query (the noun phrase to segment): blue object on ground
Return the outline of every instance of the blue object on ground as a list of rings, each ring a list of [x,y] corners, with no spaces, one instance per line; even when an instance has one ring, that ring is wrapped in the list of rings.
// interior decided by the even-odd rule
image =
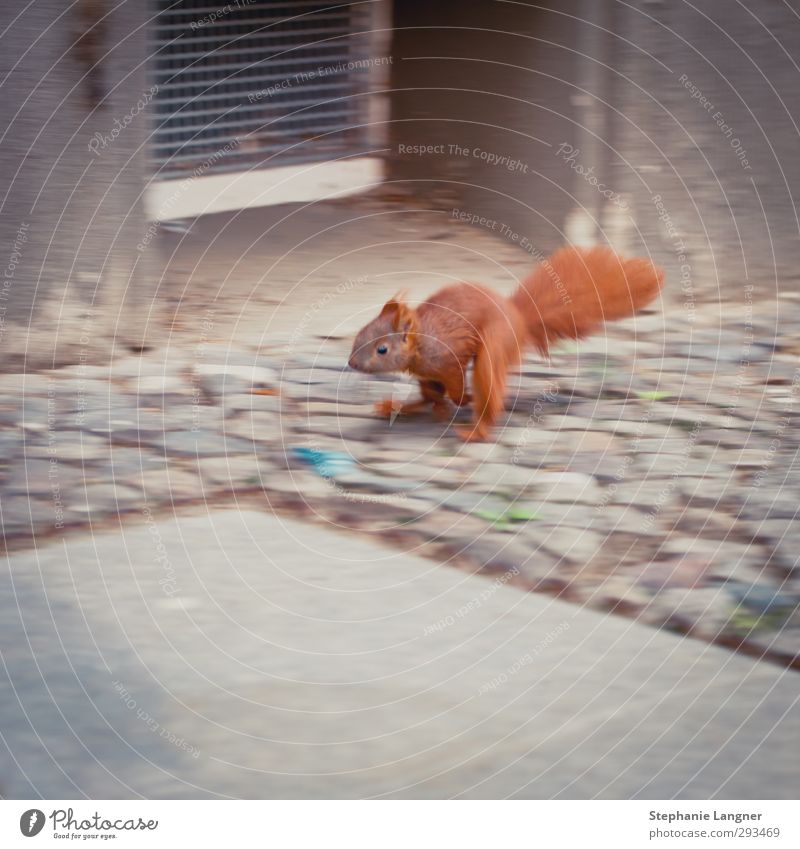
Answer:
[[[353,470],[355,463],[352,457],[342,452],[330,451],[304,446],[293,446],[291,450],[293,455],[302,461],[308,463],[321,476],[325,478],[334,478]]]
[[[751,584],[733,580],[728,580],[725,584],[726,590],[741,604],[751,610],[765,614],[780,611],[790,611],[798,607],[798,600],[784,593],[778,592],[770,586]]]

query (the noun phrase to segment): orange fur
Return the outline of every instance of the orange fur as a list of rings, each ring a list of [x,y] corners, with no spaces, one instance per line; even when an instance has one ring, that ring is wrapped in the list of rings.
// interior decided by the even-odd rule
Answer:
[[[379,316],[360,331],[354,344],[349,365],[364,372],[407,371],[420,379],[422,400],[396,408],[390,400],[379,405],[378,413],[388,416],[395,410],[411,414],[432,403],[437,418],[446,417],[446,396],[461,407],[471,399],[465,388],[468,365],[474,364],[472,387],[474,415],[473,426],[459,430],[459,435],[466,440],[486,440],[503,407],[508,371],[520,363],[525,347],[533,347],[545,355],[552,343],[565,338],[579,339],[599,329],[604,322],[629,316],[658,296],[664,274],[646,259],[623,259],[606,246],[588,249],[562,248],[538,266],[509,299],[481,286],[465,282],[445,287],[414,310],[398,297],[387,303]]]

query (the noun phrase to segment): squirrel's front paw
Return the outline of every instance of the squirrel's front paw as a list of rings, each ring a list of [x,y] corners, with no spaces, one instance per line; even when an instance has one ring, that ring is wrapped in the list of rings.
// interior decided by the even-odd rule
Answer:
[[[375,404],[375,411],[378,416],[384,418],[391,418],[392,415],[400,411],[400,403],[391,399],[386,399]]]

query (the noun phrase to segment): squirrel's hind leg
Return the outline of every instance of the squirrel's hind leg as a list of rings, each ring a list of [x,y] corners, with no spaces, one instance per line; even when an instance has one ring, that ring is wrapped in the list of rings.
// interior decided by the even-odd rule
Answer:
[[[456,428],[458,436],[464,441],[485,441],[489,439],[494,423],[503,411],[508,371],[518,360],[520,355],[514,340],[509,340],[506,328],[501,326],[496,328],[491,328],[485,333],[475,358],[473,374],[473,424]]]

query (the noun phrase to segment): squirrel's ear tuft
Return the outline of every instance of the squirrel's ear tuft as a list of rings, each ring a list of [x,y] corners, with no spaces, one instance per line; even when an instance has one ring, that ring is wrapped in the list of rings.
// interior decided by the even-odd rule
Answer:
[[[387,316],[396,316],[402,308],[407,308],[405,304],[405,291],[400,291],[391,299],[385,304],[380,314],[380,317]]]
[[[415,321],[414,310],[401,300],[398,304],[397,310],[393,320],[394,331],[406,334],[413,329]]]
[[[398,310],[400,305],[397,300],[393,299],[385,303],[378,317],[390,317],[394,315]]]
[[[401,291],[385,304],[379,316],[390,318],[394,331],[406,333],[413,328],[415,318],[413,309],[405,301],[405,292]]]

